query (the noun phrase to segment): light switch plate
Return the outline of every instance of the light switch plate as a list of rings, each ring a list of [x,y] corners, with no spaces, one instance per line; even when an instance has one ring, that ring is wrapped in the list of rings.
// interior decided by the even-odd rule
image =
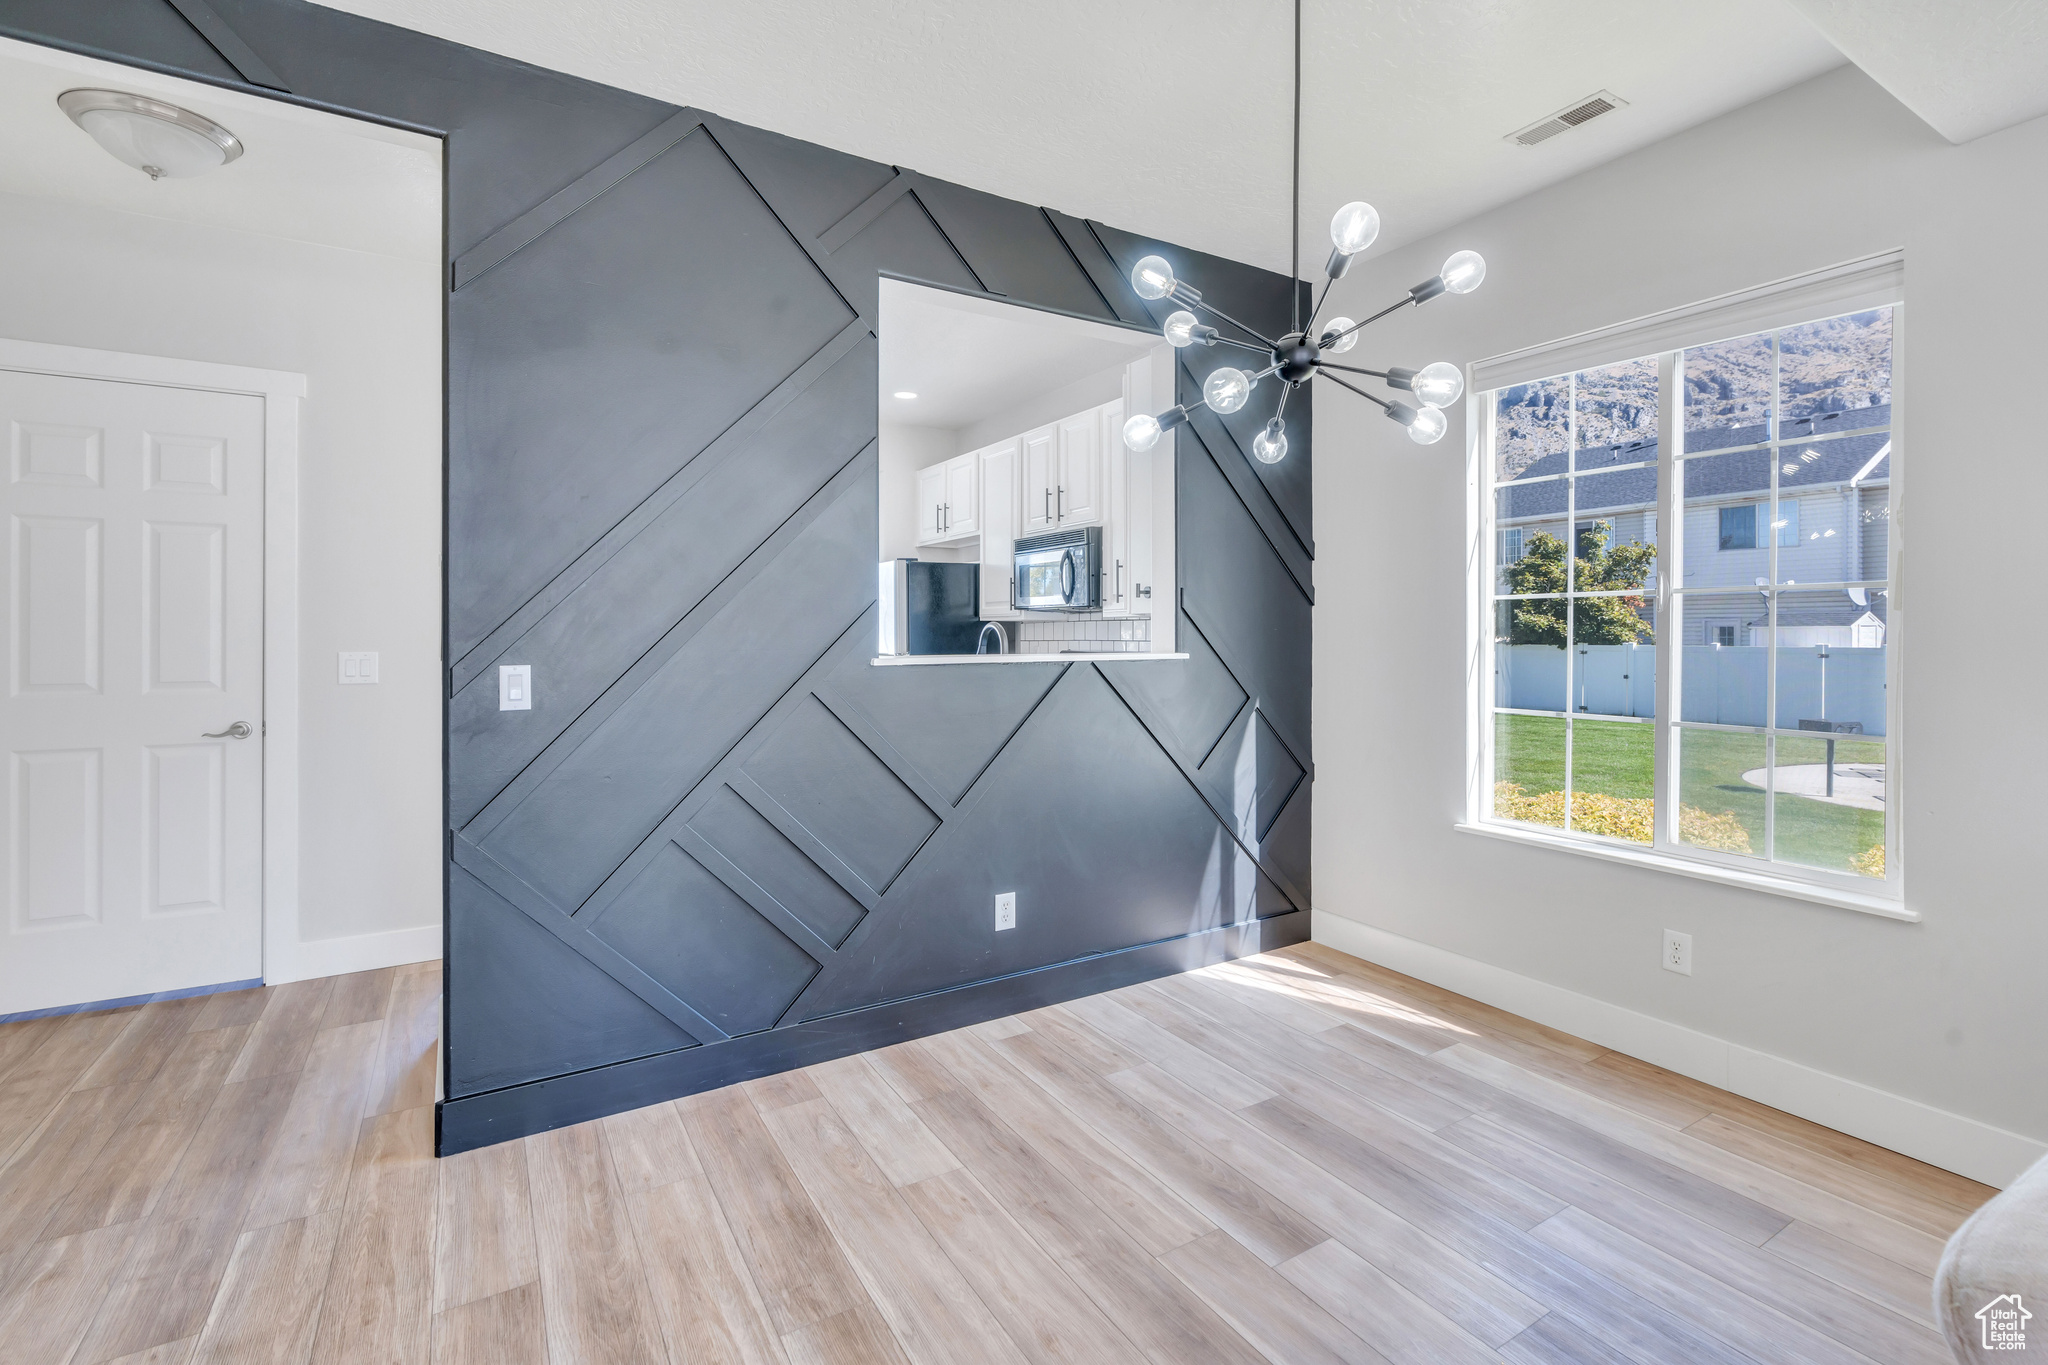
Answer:
[[[343,651],[338,653],[338,682],[344,685],[374,684],[378,682],[379,655],[375,651]]]
[[[531,709],[531,665],[501,665],[499,669],[500,694],[498,707],[501,711]]]
[[[995,925],[997,932],[1016,928],[1016,892],[998,893],[995,899]]]

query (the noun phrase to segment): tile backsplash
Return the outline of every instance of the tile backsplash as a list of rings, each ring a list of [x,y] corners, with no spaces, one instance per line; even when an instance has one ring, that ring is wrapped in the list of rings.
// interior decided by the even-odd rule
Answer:
[[[1098,614],[1075,614],[1046,619],[1031,619],[1010,623],[1015,652],[1025,654],[1059,654],[1065,652],[1102,653],[1150,653],[1150,621],[1146,619],[1106,619]]]

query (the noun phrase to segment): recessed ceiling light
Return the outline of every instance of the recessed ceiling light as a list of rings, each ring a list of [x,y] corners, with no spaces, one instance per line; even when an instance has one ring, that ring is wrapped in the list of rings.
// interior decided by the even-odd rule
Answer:
[[[917,398],[918,394],[912,391],[896,391],[893,395],[894,398],[901,400],[913,400]]]

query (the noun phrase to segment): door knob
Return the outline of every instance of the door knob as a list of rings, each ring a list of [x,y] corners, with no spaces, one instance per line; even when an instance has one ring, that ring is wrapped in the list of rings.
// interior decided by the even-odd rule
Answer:
[[[252,728],[246,721],[236,721],[221,732],[203,733],[202,738],[231,738],[239,740],[248,738],[253,732]]]

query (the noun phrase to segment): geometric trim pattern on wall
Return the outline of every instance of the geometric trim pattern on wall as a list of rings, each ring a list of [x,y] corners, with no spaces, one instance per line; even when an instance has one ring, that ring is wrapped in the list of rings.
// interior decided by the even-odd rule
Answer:
[[[1190,658],[1178,664],[1045,662],[996,668],[874,668],[878,281],[884,274],[1156,331],[1166,311],[1132,293],[1128,270],[1159,242],[295,0],[211,0],[206,37],[163,0],[60,6],[8,0],[0,31],[247,88],[253,77],[312,101],[445,134],[448,184],[447,793],[449,852],[446,1090],[450,1105],[675,1053],[788,1031],[814,1060],[833,1020],[1052,968],[1100,981],[1075,965],[1278,915],[1300,935],[1309,901],[1313,414],[1296,411],[1289,460],[1266,466],[1247,457],[1257,419],[1207,411],[1185,354],[1176,383],[1196,414],[1177,439],[1177,602],[1161,602]],[[1295,303],[1282,276],[1166,247],[1232,313],[1277,330]],[[498,712],[494,674],[502,662],[532,667],[532,710]],[[1018,928],[993,932],[993,891],[1018,892]],[[535,1123],[592,1116],[567,1113],[537,1098]]]
[[[756,349],[752,384],[728,385],[699,451],[633,502],[608,506],[609,527],[541,584],[491,582],[473,595],[490,609],[452,633],[475,644],[454,664],[451,738],[468,761],[452,765],[457,861],[696,1041],[706,1043],[997,974],[988,963],[877,948],[876,934],[921,936],[886,908],[913,861],[945,862],[946,830],[980,804],[970,798],[1073,667],[1056,663],[976,672],[872,669],[871,580],[825,567],[866,563],[873,545],[871,428],[846,416],[873,414],[874,235],[953,287],[1031,289],[1030,301],[1119,322],[1145,317],[1097,229],[895,168],[819,231],[774,218],[770,194],[726,143],[773,139],[684,110],[456,259],[454,308],[491,312],[494,289],[537,308],[520,272],[586,278],[546,253],[579,260],[578,235],[609,241],[624,224],[690,200],[722,274],[780,279],[784,335]],[[1304,867],[1261,866],[1261,845],[1306,777],[1306,702],[1273,712],[1271,679],[1242,680],[1225,655],[1259,651],[1261,639],[1218,645],[1239,597],[1263,598],[1245,624],[1306,640],[1307,546],[1227,425],[1211,419],[1183,440],[1183,534],[1225,567],[1219,623],[1181,617],[1188,666],[1080,666],[1171,777],[1185,783],[1188,812],[1228,837],[1202,911],[1199,886],[1169,928],[1178,933],[1306,906]],[[494,665],[515,659],[535,665],[535,712],[508,728],[495,710]],[[654,285],[676,310],[720,311],[685,268]],[[1277,585],[1301,619],[1259,622]],[[937,871],[902,901],[927,899]],[[1203,574],[1191,573],[1190,597],[1204,600]],[[1051,960],[1081,955],[1069,937]]]

